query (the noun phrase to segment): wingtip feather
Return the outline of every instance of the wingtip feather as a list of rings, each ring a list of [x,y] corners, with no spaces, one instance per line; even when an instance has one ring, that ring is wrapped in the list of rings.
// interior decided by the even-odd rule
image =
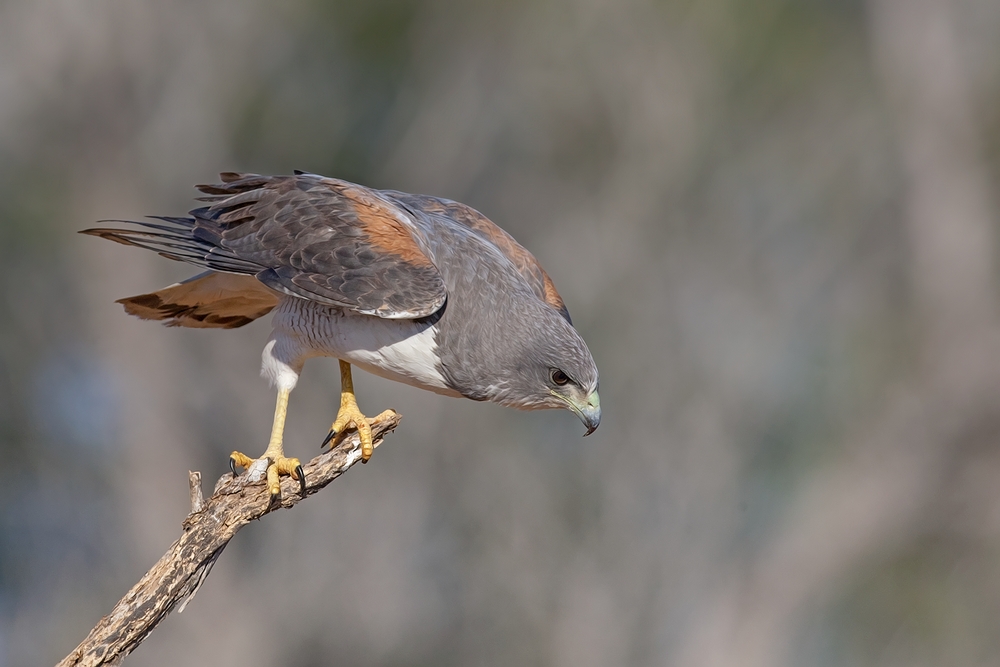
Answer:
[[[86,235],[94,236],[125,245],[136,245],[121,234],[124,230],[109,228],[89,228],[91,229],[79,230],[78,233]]]

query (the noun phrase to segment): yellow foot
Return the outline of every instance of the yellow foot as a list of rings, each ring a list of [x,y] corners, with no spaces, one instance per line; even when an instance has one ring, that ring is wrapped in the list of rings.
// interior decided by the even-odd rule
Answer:
[[[302,495],[306,494],[306,485],[304,472],[299,460],[295,458],[288,458],[281,455],[271,457],[267,451],[260,459],[253,459],[235,450],[230,457],[230,467],[235,478],[237,466],[249,471],[259,460],[261,468],[266,460],[266,476],[268,488],[272,501],[280,496],[280,476],[285,475],[299,481]]]
[[[374,450],[371,427],[395,413],[391,410],[387,410],[372,418],[368,418],[361,413],[354,400],[343,400],[338,415],[325,439],[321,445],[321,449],[335,440],[334,446],[339,443],[340,439],[349,428],[354,428],[358,431],[362,450],[362,462],[366,463],[370,458]]]
[[[331,426],[330,430],[321,447],[324,447],[338,436],[343,434],[348,427],[352,427],[358,430],[362,451],[362,462],[366,463],[370,458],[374,448],[372,443],[371,424],[366,416],[360,412],[353,394],[343,394],[340,409],[336,418]]]

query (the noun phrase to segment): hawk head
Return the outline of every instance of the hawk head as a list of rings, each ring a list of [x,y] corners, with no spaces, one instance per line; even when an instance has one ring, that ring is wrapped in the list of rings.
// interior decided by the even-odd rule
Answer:
[[[601,416],[598,369],[586,344],[572,325],[557,311],[551,308],[543,308],[533,314],[531,327],[519,326],[510,330],[508,335],[498,342],[496,353],[505,361],[498,365],[497,381],[489,387],[489,400],[511,407],[527,410],[561,408],[573,411],[586,426],[588,435],[599,427]]]

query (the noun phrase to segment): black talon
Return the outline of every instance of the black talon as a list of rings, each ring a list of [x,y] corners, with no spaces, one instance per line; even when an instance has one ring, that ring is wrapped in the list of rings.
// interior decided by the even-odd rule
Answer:
[[[229,461],[229,465],[232,473],[233,478],[237,477],[236,463],[234,458],[230,457]]]
[[[270,499],[268,505],[268,510],[273,508],[280,503],[280,490],[279,493],[271,494]]]
[[[296,467],[295,472],[298,479],[300,483],[301,495],[304,497],[306,494],[306,484],[304,471],[301,464]]]
[[[325,448],[333,439],[336,435],[336,431],[331,429],[323,441],[321,445],[321,449]]]

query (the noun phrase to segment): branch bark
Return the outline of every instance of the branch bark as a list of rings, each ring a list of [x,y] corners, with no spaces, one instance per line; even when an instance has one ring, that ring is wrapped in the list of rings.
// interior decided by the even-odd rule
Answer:
[[[318,456],[303,466],[306,480],[306,493],[301,495],[298,481],[283,478],[280,499],[272,506],[264,481],[250,471],[234,478],[227,474],[217,481],[213,495],[207,500],[202,499],[199,473],[190,473],[192,511],[183,522],[183,532],[163,556],[94,628],[78,647],[59,663],[57,667],[93,667],[118,664],[139,645],[175,607],[180,613],[197,592],[226,546],[240,528],[274,510],[291,507],[329,484],[362,458],[358,435],[354,432],[333,449]],[[376,417],[372,427],[373,442],[377,447],[386,434],[399,424],[400,416],[391,410]]]

